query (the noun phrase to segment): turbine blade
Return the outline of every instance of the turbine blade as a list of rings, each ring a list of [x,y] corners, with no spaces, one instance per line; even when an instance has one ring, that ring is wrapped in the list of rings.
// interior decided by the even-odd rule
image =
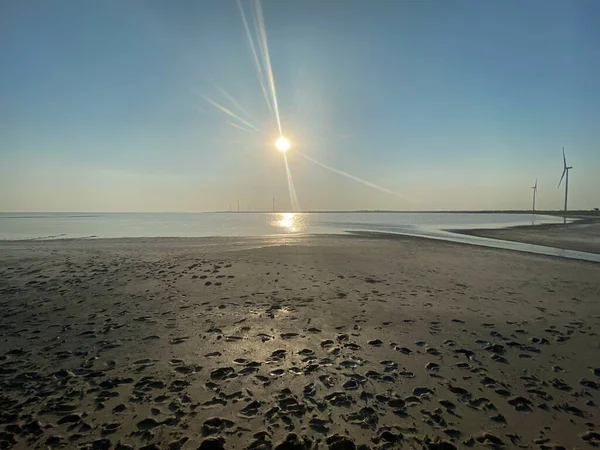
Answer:
[[[566,167],[563,171],[563,172],[558,185],[557,188],[557,189],[559,188],[561,184],[565,174],[567,170]]]
[[[566,158],[565,154],[564,147],[562,148],[563,154],[563,158],[564,166],[566,169],[567,165]]]

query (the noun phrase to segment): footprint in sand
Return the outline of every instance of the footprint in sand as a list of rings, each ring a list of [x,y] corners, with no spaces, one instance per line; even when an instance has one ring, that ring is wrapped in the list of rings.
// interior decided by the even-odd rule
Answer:
[[[335,392],[325,396],[324,399],[334,406],[341,407],[350,407],[353,402],[352,397],[347,394],[343,392]]]
[[[122,403],[114,407],[112,411],[115,413],[120,413],[126,410],[127,408],[125,404]]]
[[[345,361],[340,362],[340,366],[347,369],[351,368],[355,368],[357,366],[357,362],[349,360],[345,360]]]
[[[160,339],[160,337],[156,335],[152,335],[150,336],[144,337],[143,340],[145,341],[152,340],[156,340]]]
[[[284,349],[281,349],[274,351],[266,361],[268,363],[278,362],[285,358],[287,353],[288,352]]]
[[[157,427],[161,424],[152,418],[147,418],[142,420],[137,423],[137,427],[139,430],[146,431]]]
[[[379,363],[387,368],[385,369],[393,369],[393,370],[397,369],[398,365],[397,362],[389,360],[384,360]]]
[[[209,418],[209,419],[205,420],[202,426],[202,435],[206,436],[218,433],[230,428],[236,424],[233,421],[219,417]]]
[[[596,432],[592,430],[589,430],[589,431],[582,435],[581,438],[583,440],[595,447],[596,447],[600,446],[600,433]]]
[[[150,364],[154,362],[153,360],[149,359],[140,359],[142,360],[137,360],[132,364],[137,365],[141,365]]]
[[[202,408],[205,409],[211,409],[220,406],[225,406],[227,405],[227,401],[217,397],[214,398],[202,404]]]
[[[333,340],[325,340],[321,342],[320,345],[323,348],[329,348],[333,346],[335,344]]]
[[[230,378],[235,378],[236,374],[235,375],[235,370],[231,367],[224,367],[222,368],[218,368],[214,370],[210,373],[210,378],[213,380],[224,380]]]
[[[298,333],[291,332],[289,333],[284,333],[280,335],[281,338],[285,340],[294,338],[298,336]]]
[[[259,409],[262,405],[262,403],[258,401],[254,400],[248,404],[242,409],[238,415],[241,417],[246,418],[250,418],[254,417],[258,415]]]
[[[524,397],[520,396],[512,398],[507,402],[512,406],[518,411],[531,411],[532,402],[528,399]]]
[[[580,384],[584,386],[592,389],[597,390],[600,388],[600,384],[596,382],[582,378],[579,382]]]
[[[300,375],[304,374],[304,371],[301,369],[297,367],[292,367],[288,369],[289,372],[295,375]]]
[[[439,364],[432,362],[430,362],[426,364],[426,369],[432,371],[438,371],[440,367]]]
[[[185,389],[189,384],[187,381],[183,380],[174,380],[169,387],[169,391],[174,392],[179,392]]]
[[[347,381],[343,384],[343,388],[347,390],[355,390],[359,388],[360,386],[359,382],[356,380],[352,379]]]
[[[430,389],[426,387],[417,387],[413,389],[413,395],[417,397],[419,397],[423,395],[433,394],[433,391]]]

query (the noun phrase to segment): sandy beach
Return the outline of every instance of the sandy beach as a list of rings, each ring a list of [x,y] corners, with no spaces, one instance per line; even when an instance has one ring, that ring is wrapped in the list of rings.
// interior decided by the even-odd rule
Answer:
[[[473,448],[589,448],[600,445],[599,409],[600,367],[600,264],[406,237],[393,239],[346,236],[308,236],[268,238],[114,239],[0,243],[0,448],[179,449],[314,449],[393,448],[436,449]]]

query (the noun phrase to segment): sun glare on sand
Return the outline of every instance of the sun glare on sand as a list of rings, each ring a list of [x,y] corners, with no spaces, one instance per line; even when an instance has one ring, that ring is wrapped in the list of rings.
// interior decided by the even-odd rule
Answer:
[[[276,148],[280,151],[285,152],[290,148],[290,144],[289,140],[282,136],[277,140],[275,144]]]

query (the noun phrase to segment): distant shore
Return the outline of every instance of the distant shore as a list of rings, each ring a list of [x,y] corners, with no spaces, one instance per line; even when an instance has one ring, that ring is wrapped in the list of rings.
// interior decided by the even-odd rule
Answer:
[[[274,211],[270,210],[257,210],[235,211],[221,210],[223,211],[214,211],[211,213],[232,213],[236,214],[240,213],[259,213],[263,214],[268,213],[283,213],[287,214],[296,213],[339,213],[388,213],[411,214],[520,214],[518,215],[532,214],[532,210],[445,210],[441,211],[429,210],[308,210],[300,211],[278,210]],[[563,217],[574,219],[578,219],[594,217],[600,218],[600,211],[590,210],[575,210],[566,212],[559,210],[542,210],[535,211],[535,215],[541,215]]]
[[[6,211],[0,212],[0,218],[21,218],[30,216],[35,218],[39,215],[68,215],[71,217],[88,217],[100,214],[112,214],[116,215],[139,214],[243,214],[269,214],[314,213],[332,214],[371,213],[375,214],[379,213],[400,214],[503,214],[532,215],[532,210],[442,210],[438,211],[434,210],[305,210],[301,211],[279,210],[243,210],[239,211],[221,210],[216,211],[161,211],[157,212],[143,211],[126,212],[120,211],[92,211],[86,212],[64,211]],[[600,211],[590,210],[574,210],[566,212],[559,210],[537,210],[534,215],[545,216],[565,217],[571,219],[600,218]]]
[[[578,251],[600,254],[600,218],[593,217],[579,220],[566,224],[546,224],[510,227],[506,228],[464,229],[448,230],[456,233],[474,236],[517,242]]]

